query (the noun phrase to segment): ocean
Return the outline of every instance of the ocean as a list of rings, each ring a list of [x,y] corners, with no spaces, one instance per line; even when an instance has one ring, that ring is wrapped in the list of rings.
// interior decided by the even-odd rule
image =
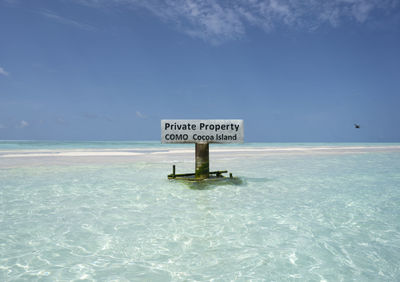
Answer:
[[[353,143],[345,144],[323,143],[248,143],[241,145],[210,145],[210,170],[227,170],[241,181],[198,185],[167,179],[174,163],[177,167],[177,173],[194,172],[194,145],[163,145],[158,142],[68,142],[0,141],[0,281],[54,281],[58,280],[145,281],[400,281],[400,143]]]

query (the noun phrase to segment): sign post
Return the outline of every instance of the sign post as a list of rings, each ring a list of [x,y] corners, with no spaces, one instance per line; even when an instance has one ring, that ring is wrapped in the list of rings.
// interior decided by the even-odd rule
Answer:
[[[175,165],[173,173],[168,176],[170,179],[201,180],[211,178],[211,175],[215,175],[214,179],[223,177],[222,174],[228,171],[221,171],[209,172],[209,143],[218,143],[222,144],[227,143],[243,143],[244,135],[243,120],[161,120],[161,143],[195,143],[195,173],[179,174],[175,174]]]
[[[195,146],[195,178],[202,179],[204,179],[209,178],[209,144],[207,143],[196,143]]]

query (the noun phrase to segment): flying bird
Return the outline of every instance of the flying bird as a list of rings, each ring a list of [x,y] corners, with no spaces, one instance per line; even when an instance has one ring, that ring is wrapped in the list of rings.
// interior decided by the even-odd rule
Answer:
[[[360,128],[360,125],[358,124],[354,124],[354,127],[358,129]]]

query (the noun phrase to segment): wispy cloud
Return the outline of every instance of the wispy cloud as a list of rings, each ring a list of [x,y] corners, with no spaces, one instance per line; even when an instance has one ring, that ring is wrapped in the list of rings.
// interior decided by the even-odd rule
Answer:
[[[65,119],[61,117],[57,117],[55,120],[57,124],[66,124],[66,120]]]
[[[3,0],[2,2],[9,5],[14,5],[19,4],[20,0]]]
[[[76,28],[88,31],[94,30],[95,29],[93,26],[74,20],[61,16],[52,11],[48,10],[42,10],[38,13],[45,17],[59,23],[75,27]]]
[[[5,71],[1,66],[0,69],[0,75],[8,76],[10,74],[6,71]]]
[[[84,112],[82,116],[87,119],[98,119],[99,117],[99,115],[92,113],[90,113],[86,112],[85,114]]]
[[[146,116],[139,111],[136,111],[136,116],[142,119],[148,118]]]
[[[345,21],[359,23],[363,23],[373,18],[374,12],[380,11],[387,15],[395,8],[399,6],[399,0],[306,0],[302,1],[286,0],[231,0],[227,1],[211,0],[74,0],[82,4],[99,7],[120,6],[128,8],[144,8],[166,22],[172,23],[180,30],[193,37],[200,38],[215,44],[226,40],[239,38],[245,35],[246,29],[250,26],[257,27],[269,32],[280,26],[311,31],[317,29],[322,25],[338,26]]]
[[[23,120],[21,120],[18,127],[20,128],[24,128],[29,126],[29,123],[27,121]]]

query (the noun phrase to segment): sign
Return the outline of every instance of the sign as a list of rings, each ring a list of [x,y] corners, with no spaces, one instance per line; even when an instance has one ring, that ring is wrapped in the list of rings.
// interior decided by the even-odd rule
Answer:
[[[244,135],[243,120],[161,120],[161,142],[164,143],[243,143]]]

